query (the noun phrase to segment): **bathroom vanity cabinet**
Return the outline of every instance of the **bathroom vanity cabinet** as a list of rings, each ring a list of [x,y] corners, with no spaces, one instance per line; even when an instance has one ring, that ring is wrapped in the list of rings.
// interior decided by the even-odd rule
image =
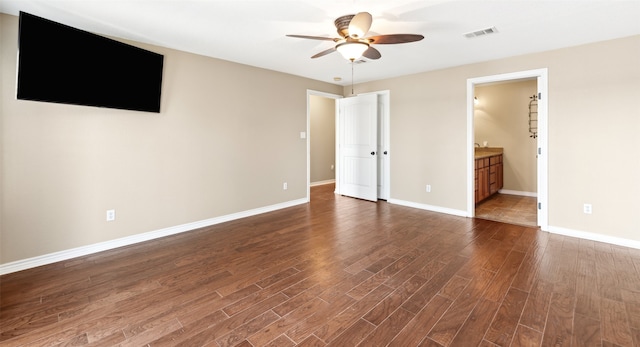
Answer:
[[[492,151],[484,150],[486,151],[476,150],[475,159],[475,202],[476,204],[496,193],[503,187],[503,158],[502,149],[496,149],[492,148]]]

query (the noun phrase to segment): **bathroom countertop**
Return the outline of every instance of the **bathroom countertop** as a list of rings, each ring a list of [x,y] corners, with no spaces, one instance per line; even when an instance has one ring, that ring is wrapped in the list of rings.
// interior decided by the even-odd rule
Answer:
[[[477,159],[484,158],[501,154],[503,154],[503,148],[499,147],[475,147],[475,159]]]

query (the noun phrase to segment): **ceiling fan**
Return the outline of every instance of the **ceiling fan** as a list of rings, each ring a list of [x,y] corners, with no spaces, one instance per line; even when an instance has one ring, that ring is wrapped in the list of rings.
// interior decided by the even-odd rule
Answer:
[[[381,35],[365,37],[371,26],[372,22],[372,16],[367,12],[359,12],[359,13],[339,17],[334,21],[337,31],[340,36],[339,38],[317,36],[295,35],[285,35],[289,37],[318,40],[332,41],[336,43],[334,47],[327,49],[312,56],[311,58],[318,58],[336,51],[340,52],[345,58],[353,62],[363,56],[369,59],[379,59],[381,56],[380,52],[370,45],[377,44],[396,44],[413,42],[422,40],[425,36],[416,34],[399,34]]]

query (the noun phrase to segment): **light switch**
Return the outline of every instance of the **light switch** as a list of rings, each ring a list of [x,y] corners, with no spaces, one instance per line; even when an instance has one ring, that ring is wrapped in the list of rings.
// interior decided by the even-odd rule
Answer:
[[[306,132],[300,132],[300,138],[302,139],[306,139]]]

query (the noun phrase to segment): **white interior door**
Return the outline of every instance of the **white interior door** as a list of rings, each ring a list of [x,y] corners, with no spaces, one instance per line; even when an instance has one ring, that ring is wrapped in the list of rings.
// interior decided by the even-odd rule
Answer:
[[[339,112],[338,116],[339,156],[339,163],[338,170],[340,185],[340,194],[357,198],[373,201],[377,201],[378,182],[377,178],[378,158],[378,130],[377,95],[369,94],[337,100]]]

